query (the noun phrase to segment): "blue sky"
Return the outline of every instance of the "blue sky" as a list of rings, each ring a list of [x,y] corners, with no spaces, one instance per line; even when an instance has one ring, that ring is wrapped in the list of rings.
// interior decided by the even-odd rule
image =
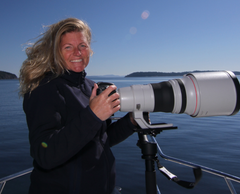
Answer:
[[[26,47],[25,43],[34,38],[44,31],[43,26],[52,24],[68,17],[75,17],[86,21],[92,29],[93,39],[91,46],[94,53],[86,70],[89,75],[104,75],[108,74],[121,75],[126,75],[138,71],[152,71],[173,72],[199,70],[223,70],[240,71],[240,0],[76,0],[30,0],[0,0],[0,22],[1,26],[0,47],[0,70],[6,71],[14,73],[18,76],[21,65],[26,58],[24,47]]]

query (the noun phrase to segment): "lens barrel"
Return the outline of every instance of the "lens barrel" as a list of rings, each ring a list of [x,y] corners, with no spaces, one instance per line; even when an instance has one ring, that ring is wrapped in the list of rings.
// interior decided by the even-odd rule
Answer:
[[[194,117],[220,116],[221,115],[234,115],[240,110],[240,87],[239,82],[233,72],[227,71],[222,71],[220,72],[208,72],[190,73],[185,75],[180,79],[175,79],[163,82],[144,85],[133,85],[129,87],[119,89],[118,92],[120,95],[120,111],[133,112],[131,111],[154,112],[169,112],[179,114],[184,113]]]
[[[174,102],[175,106],[172,112],[175,113],[185,113],[194,117],[218,116],[219,115],[231,115],[236,114],[239,110],[239,94],[240,88],[238,80],[232,72],[224,71],[222,72],[212,72],[196,73],[192,73],[185,75],[182,79],[174,80],[169,81],[172,85],[174,93],[176,97]],[[178,89],[182,87],[183,84],[185,91],[185,93],[182,89],[180,93]],[[181,103],[181,110],[176,106]]]

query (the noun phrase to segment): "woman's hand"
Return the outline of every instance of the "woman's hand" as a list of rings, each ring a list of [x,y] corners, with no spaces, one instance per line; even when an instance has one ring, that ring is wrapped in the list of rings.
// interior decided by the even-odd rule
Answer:
[[[113,91],[117,89],[118,88],[114,85],[111,85],[100,94],[98,95],[96,95],[98,86],[96,85],[98,84],[94,84],[94,87],[90,98],[89,105],[91,109],[97,117],[103,121],[107,120],[108,118],[120,109],[120,105],[119,94],[117,93],[113,93],[113,94],[109,96],[109,94]]]

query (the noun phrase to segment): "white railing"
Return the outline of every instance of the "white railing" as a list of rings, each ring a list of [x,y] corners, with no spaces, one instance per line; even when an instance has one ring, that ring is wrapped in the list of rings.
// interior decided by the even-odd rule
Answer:
[[[163,158],[166,160],[182,165],[193,168],[199,168],[203,169],[201,170],[210,174],[216,175],[216,176],[224,178],[231,193],[233,194],[237,194],[237,193],[231,181],[233,181],[239,183],[240,183],[240,177],[239,177],[232,175],[207,167],[196,164],[186,161],[169,156],[164,154],[161,149],[155,137],[151,136],[150,136],[153,142],[157,144],[158,154]]]
[[[2,192],[8,180],[9,181],[19,177],[23,176],[30,173],[31,172],[33,168],[30,168],[19,172],[5,177],[0,179],[0,194],[2,194]]]

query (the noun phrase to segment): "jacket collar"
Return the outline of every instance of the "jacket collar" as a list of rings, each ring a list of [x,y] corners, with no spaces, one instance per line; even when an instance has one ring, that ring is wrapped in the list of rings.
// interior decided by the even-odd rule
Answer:
[[[65,71],[63,75],[61,76],[65,79],[69,81],[75,85],[77,85],[77,86],[82,84],[83,83],[84,83],[86,75],[86,73],[84,69],[82,72],[76,72],[68,70],[69,71]]]

